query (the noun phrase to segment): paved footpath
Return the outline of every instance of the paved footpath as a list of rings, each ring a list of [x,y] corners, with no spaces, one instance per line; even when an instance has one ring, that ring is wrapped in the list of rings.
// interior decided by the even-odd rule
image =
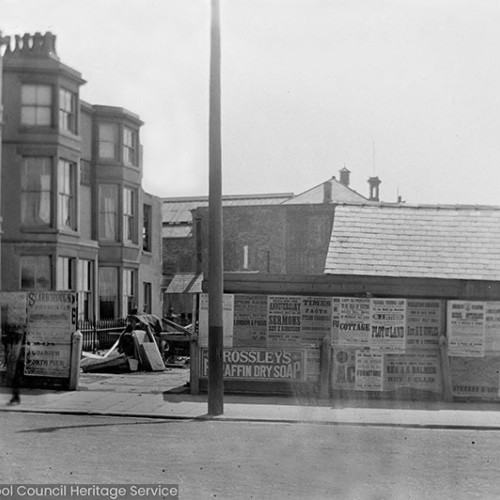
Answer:
[[[298,423],[342,425],[360,425],[429,428],[500,430],[500,403],[428,403],[401,401],[384,401],[342,402],[326,400],[306,401],[291,397],[224,395],[224,415],[210,418],[214,420],[231,421]],[[122,416],[194,420],[207,418],[207,394],[195,396],[188,393],[185,384],[190,376],[187,368],[173,368],[159,373],[99,374],[81,374],[78,391],[59,391],[32,389],[23,390],[21,406],[7,406],[10,394],[7,388],[0,388],[0,411]]]

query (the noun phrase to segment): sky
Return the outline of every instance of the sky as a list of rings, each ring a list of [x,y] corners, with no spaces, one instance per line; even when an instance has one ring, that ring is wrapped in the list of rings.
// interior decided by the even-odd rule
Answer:
[[[375,175],[381,179],[380,194],[382,201],[393,202],[400,196],[410,204],[500,204],[500,2],[493,0],[220,0],[221,8],[223,194],[302,192],[338,174],[345,165],[351,172],[351,188],[368,197],[368,178]],[[208,133],[210,0],[0,0],[0,30],[6,35],[52,31],[57,37],[57,52],[62,62],[79,71],[87,82],[81,89],[81,98],[89,103],[123,107],[138,114],[145,123],[140,132],[144,153],[144,188],[155,196],[168,197],[208,195]]]

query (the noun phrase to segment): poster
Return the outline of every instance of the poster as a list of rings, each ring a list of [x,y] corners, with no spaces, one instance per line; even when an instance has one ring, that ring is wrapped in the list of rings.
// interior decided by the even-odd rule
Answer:
[[[383,391],[383,354],[369,351],[370,350],[361,350],[356,350],[355,373],[355,389],[365,391]]]
[[[268,297],[268,347],[300,347],[301,339],[301,297],[297,296],[284,296],[272,295]]]
[[[311,344],[320,345],[325,337],[331,342],[332,332],[332,298],[326,297],[302,297],[301,306],[301,338],[302,344]]]
[[[264,349],[224,349],[223,356],[223,375],[225,379],[261,380],[270,381],[304,381],[306,373],[304,351],[302,350],[284,349],[280,350]],[[208,377],[208,349],[202,349],[201,364],[201,377]]]
[[[266,347],[267,343],[267,295],[256,295],[234,294],[234,314],[233,347]]]
[[[439,338],[442,333],[441,321],[442,309],[442,302],[438,300],[420,300],[408,299],[406,313],[407,322],[406,343],[406,351],[425,349],[433,350],[439,347]]]
[[[406,299],[388,299],[376,298],[371,300],[371,347],[383,351],[405,353],[405,348],[406,310]]]
[[[441,392],[441,382],[442,378],[441,373],[439,352],[437,349],[433,352],[429,351],[425,352],[402,354],[384,354],[384,390],[391,391],[404,387],[435,392]]]
[[[368,347],[370,340],[370,298],[341,297],[339,305],[339,320],[338,345],[358,347]]]
[[[448,327],[448,350],[449,356],[478,357],[484,357],[484,340],[485,314],[486,308],[484,302],[461,301],[448,301],[448,315],[447,319]]]
[[[500,302],[486,302],[485,307],[485,318],[484,341],[484,356],[500,356]]]
[[[321,347],[315,344],[305,344],[303,343],[301,347],[305,351],[306,367],[306,379],[309,381],[315,382],[319,380],[320,374]]]
[[[340,297],[333,297],[332,300],[332,345],[337,345],[339,342],[339,332],[340,310]]]
[[[72,334],[76,329],[77,310],[76,293],[69,291],[46,291],[42,292],[27,292],[27,324],[25,358],[25,375],[33,375],[49,377],[68,377],[70,369]]]
[[[233,337],[234,311],[234,295],[230,294],[223,294],[223,345],[226,347],[232,347]],[[199,315],[199,336],[198,340],[201,347],[208,347],[208,294],[205,293],[200,294]]]
[[[453,396],[468,398],[477,398],[491,400],[499,398],[499,389],[500,357],[481,358],[453,357],[450,360],[450,366],[452,389]]]
[[[333,349],[331,379],[331,385],[334,390],[355,390],[356,388],[355,384],[356,378],[355,374],[356,372],[356,349],[349,347],[337,347]]]

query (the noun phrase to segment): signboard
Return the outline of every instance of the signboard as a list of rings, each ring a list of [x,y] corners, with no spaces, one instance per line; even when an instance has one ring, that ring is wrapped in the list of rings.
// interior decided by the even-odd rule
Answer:
[[[384,389],[389,391],[404,387],[437,392],[441,392],[441,376],[439,352],[437,350],[434,352],[425,352],[405,354],[385,354],[384,365]]]
[[[408,299],[406,312],[407,316],[406,350],[425,349],[433,350],[439,347],[439,338],[441,334],[441,326],[442,302],[438,300],[418,300]]]
[[[326,336],[331,342],[332,328],[332,298],[326,297],[302,297],[301,306],[301,338],[302,344],[313,344],[320,345]]]
[[[305,381],[306,375],[304,350],[282,349],[283,350],[262,349],[224,349],[223,354],[223,375],[225,379],[248,380],[281,381]],[[202,377],[208,377],[208,349],[202,349],[201,362],[201,368],[200,372]]]
[[[397,352],[405,353],[406,303],[406,299],[385,299],[377,298],[371,300],[371,347],[384,351]]]
[[[27,324],[25,362],[25,375],[33,375],[51,377],[68,377],[70,370],[71,344],[72,334],[76,328],[77,310],[76,293],[68,291],[47,291],[43,292],[28,292],[27,297]]]
[[[485,319],[484,342],[484,355],[495,355],[500,356],[500,302],[486,302],[485,307]]]
[[[56,344],[52,345],[46,342],[42,343],[28,343],[26,349],[24,375],[39,375],[55,377],[68,377],[70,372],[71,348],[71,344]]]
[[[226,347],[232,347],[233,337],[234,309],[234,295],[230,294],[223,294],[223,345]],[[208,294],[205,293],[200,294],[199,315],[199,345],[202,347],[208,347]]]
[[[452,357],[450,360],[450,369],[453,395],[458,397],[477,398],[492,400],[499,397],[499,389],[500,357],[480,358]]]
[[[448,350],[449,356],[480,357],[484,357],[484,332],[486,307],[484,302],[458,301],[448,301]]]
[[[268,297],[268,347],[300,347],[301,339],[301,297],[295,296],[281,296],[273,295]]]
[[[267,295],[252,295],[236,294],[234,297],[234,319],[233,342],[233,347],[266,347],[267,343]]]
[[[333,350],[332,363],[332,388],[338,390],[355,390],[356,388],[355,384],[356,378],[356,349],[348,347],[338,347]]]
[[[370,299],[366,298],[357,298],[341,297],[339,307],[339,322],[338,341],[339,345],[359,347],[368,347],[370,340]]]
[[[356,350],[355,373],[355,390],[372,391],[383,391],[383,354],[358,349]]]

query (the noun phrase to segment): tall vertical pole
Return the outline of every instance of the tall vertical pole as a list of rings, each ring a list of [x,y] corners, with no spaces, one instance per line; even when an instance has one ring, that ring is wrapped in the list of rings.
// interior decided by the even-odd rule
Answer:
[[[221,170],[222,158],[221,135],[221,61],[219,7],[219,0],[212,0],[211,27],[210,84],[209,123],[209,250],[208,283],[209,289],[208,348],[208,414],[214,416],[223,414],[223,397],[224,393],[223,382],[223,283],[222,190]]]

